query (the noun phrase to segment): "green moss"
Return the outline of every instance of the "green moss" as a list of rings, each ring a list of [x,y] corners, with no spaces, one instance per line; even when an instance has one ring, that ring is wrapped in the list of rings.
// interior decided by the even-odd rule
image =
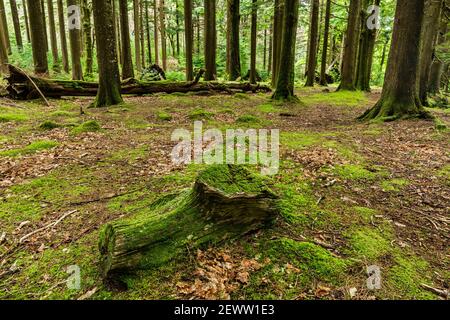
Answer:
[[[89,189],[83,185],[75,184],[71,181],[55,174],[32,180],[28,182],[11,187],[8,191],[8,197],[5,197],[0,203],[0,219],[11,224],[8,227],[12,227],[13,223],[20,221],[31,220],[31,221],[39,219],[46,211],[47,203],[66,202],[76,198],[82,194],[86,193]]]
[[[404,187],[408,185],[409,185],[409,181],[405,179],[393,179],[391,180],[383,181],[381,184],[382,189],[385,191],[392,192],[397,192],[401,190]]]
[[[171,121],[173,116],[168,113],[163,111],[161,111],[157,113],[157,116],[156,114],[158,120],[165,121]]]
[[[350,248],[350,253],[354,256],[360,259],[367,259],[373,261],[387,254],[393,250],[390,244],[390,240],[392,236],[388,229],[384,232],[387,234],[381,234],[381,232],[375,229],[367,227],[363,227],[363,228],[352,231],[348,233]]]
[[[1,114],[0,115],[0,123],[5,122],[20,122],[28,120],[28,118],[26,115],[19,113],[3,113]]]
[[[3,151],[0,152],[0,156],[7,156],[12,157],[22,155],[35,153],[43,150],[50,149],[57,146],[59,142],[48,140],[40,140],[34,142],[23,148],[7,150]]]
[[[244,93],[237,93],[233,95],[234,98],[241,99],[248,99],[251,97],[248,94]]]
[[[395,265],[388,271],[387,280],[387,284],[393,292],[400,294],[402,298],[413,299],[436,299],[437,297],[421,288],[420,284],[423,283],[431,284],[427,276],[429,277],[428,263],[423,259],[413,256],[406,257],[396,256],[395,259]]]
[[[446,131],[448,128],[446,124],[438,117],[435,117],[434,120],[435,125],[435,129],[439,131]]]
[[[199,108],[197,108],[189,113],[189,118],[192,120],[204,120],[211,119],[214,114],[203,109]]]
[[[344,179],[351,180],[374,180],[378,175],[383,176],[387,173],[381,169],[373,168],[373,171],[367,170],[364,166],[355,164],[345,164],[343,165],[338,165],[332,170],[334,174],[339,176]]]
[[[101,128],[98,122],[94,120],[89,120],[73,128],[71,132],[74,134],[78,134],[86,132],[96,132],[100,130],[101,130]]]
[[[50,116],[55,117],[72,117],[76,115],[76,113],[75,112],[71,112],[63,110],[58,110],[51,113]]]
[[[245,193],[256,194],[265,191],[271,194],[271,192],[264,182],[263,177],[253,174],[243,166],[225,165],[212,165],[198,175],[198,181],[203,182],[206,184],[214,186],[219,190],[227,194]]]
[[[374,216],[377,212],[377,211],[373,209],[365,207],[361,207],[357,206],[353,208],[358,215],[359,216],[363,219],[364,222],[370,222],[373,215]]]
[[[321,135],[319,134],[303,132],[282,132],[281,134],[280,141],[281,145],[294,149],[302,149],[306,147],[321,143],[322,139]]]
[[[342,277],[346,268],[346,261],[333,256],[324,248],[308,242],[300,242],[287,238],[283,238],[271,242],[268,251],[269,256],[274,259],[287,261],[294,265],[311,278],[332,283],[337,283]]]
[[[450,165],[446,165],[439,170],[438,169],[437,175],[440,177],[442,177],[447,180],[447,183],[450,184]]]
[[[61,126],[61,125],[55,122],[47,120],[39,125],[39,128],[43,130],[51,130],[62,127]]]
[[[260,121],[261,120],[257,117],[253,115],[243,115],[239,117],[236,120],[237,123],[259,123]]]
[[[302,97],[302,101],[308,105],[317,105],[324,104],[336,106],[348,106],[352,107],[360,105],[368,101],[364,93],[359,91],[354,92],[346,91],[336,91],[338,92],[326,93],[320,93],[311,95],[306,97]]]
[[[281,111],[281,109],[277,108],[274,107],[272,103],[267,103],[260,105],[257,107],[259,111],[260,111],[264,113],[276,113]]]

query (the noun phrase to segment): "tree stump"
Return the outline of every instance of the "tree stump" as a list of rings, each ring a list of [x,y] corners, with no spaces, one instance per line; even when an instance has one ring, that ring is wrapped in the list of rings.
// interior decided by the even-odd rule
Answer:
[[[109,278],[113,275],[128,270],[155,267],[167,262],[184,251],[188,248],[197,248],[206,244],[216,244],[226,240],[237,238],[268,225],[274,220],[278,211],[276,205],[277,196],[270,190],[260,177],[249,172],[245,167],[233,165],[214,165],[199,174],[193,187],[175,194],[169,195],[161,198],[152,204],[153,213],[112,222],[106,225],[100,233],[99,247],[101,258],[101,272],[104,278]]]

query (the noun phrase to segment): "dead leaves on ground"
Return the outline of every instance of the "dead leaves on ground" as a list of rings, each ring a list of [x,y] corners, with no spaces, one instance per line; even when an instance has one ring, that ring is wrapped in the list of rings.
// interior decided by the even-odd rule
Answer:
[[[252,272],[260,270],[265,264],[253,259],[244,259],[232,255],[229,250],[219,250],[209,249],[205,251],[198,250],[196,260],[198,265],[192,276],[194,277],[193,281],[182,281],[177,283],[178,292],[182,298],[197,299],[230,299],[230,294],[245,285],[249,283]]]

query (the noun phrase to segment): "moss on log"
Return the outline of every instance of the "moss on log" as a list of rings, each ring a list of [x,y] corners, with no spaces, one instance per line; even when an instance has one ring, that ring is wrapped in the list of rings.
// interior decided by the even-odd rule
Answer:
[[[216,244],[225,240],[239,237],[252,231],[258,230],[273,221],[277,214],[276,201],[277,197],[265,184],[260,177],[251,173],[242,166],[230,165],[214,165],[199,174],[193,187],[176,194],[163,197],[152,204],[152,213],[129,218],[110,223],[103,227],[100,234],[99,247],[101,258],[101,272],[104,278],[109,278],[113,275],[127,270],[148,268],[157,266],[167,262],[184,251],[189,247],[194,248],[207,244]]]
[[[257,92],[271,92],[270,88],[266,86],[257,84],[253,85],[249,83],[231,82],[198,82],[199,79],[189,82],[158,81],[150,82],[139,81],[135,79],[128,79],[121,83],[121,94],[134,94],[138,95],[160,93],[172,93],[179,92],[183,93],[208,91],[212,93]],[[65,96],[96,96],[98,89],[98,83],[82,81],[47,79],[33,76],[29,76],[46,97],[59,98]],[[10,98],[20,100],[39,98],[39,94],[24,72],[9,64],[9,75],[6,79],[8,83],[7,89]]]

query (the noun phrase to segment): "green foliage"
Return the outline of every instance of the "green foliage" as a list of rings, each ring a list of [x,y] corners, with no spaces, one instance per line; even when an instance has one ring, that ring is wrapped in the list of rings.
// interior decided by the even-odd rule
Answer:
[[[40,140],[33,142],[25,147],[16,149],[12,149],[3,151],[0,152],[0,156],[4,156],[13,157],[22,155],[35,153],[46,149],[50,149],[55,147],[59,144],[55,141],[47,140]]]
[[[201,108],[197,108],[189,113],[189,118],[192,120],[204,120],[211,119],[214,114],[215,113],[209,112]]]
[[[168,113],[163,111],[161,111],[157,113],[157,118],[162,121],[171,121],[173,116]]]
[[[96,132],[100,130],[101,130],[101,126],[99,125],[97,121],[93,120],[89,120],[73,128],[71,132],[74,134],[78,134],[86,132]]]
[[[61,125],[55,122],[47,120],[39,125],[39,128],[43,130],[51,130],[62,127],[61,126]]]
[[[237,123],[258,123],[261,121],[256,116],[252,115],[243,115],[239,117],[236,120]]]

